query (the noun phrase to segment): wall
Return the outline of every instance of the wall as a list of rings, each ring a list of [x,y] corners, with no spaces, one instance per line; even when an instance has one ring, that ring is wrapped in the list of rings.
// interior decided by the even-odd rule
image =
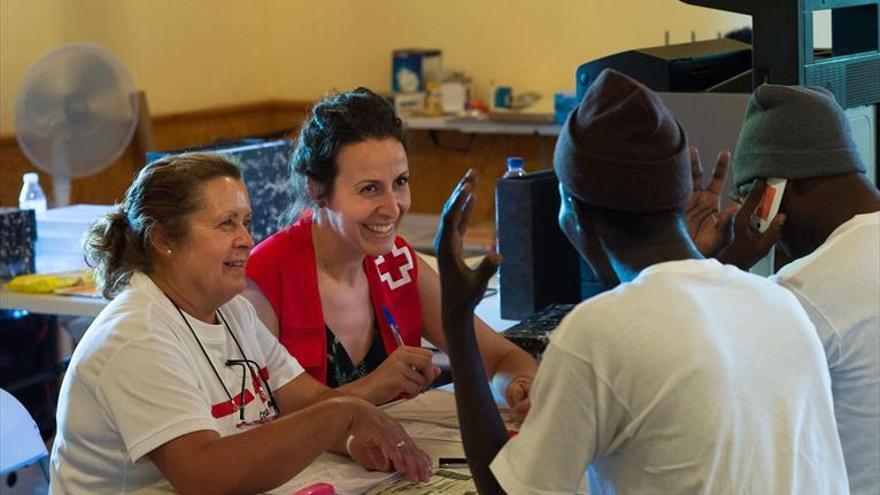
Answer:
[[[675,0],[543,0],[424,1],[402,0],[267,0],[248,2],[225,0],[0,0],[0,206],[16,205],[22,172],[33,170],[12,139],[15,95],[28,68],[47,52],[66,42],[91,41],[109,48],[129,69],[138,88],[145,90],[153,117],[157,149],[199,145],[216,138],[230,138],[297,125],[307,104],[333,88],[349,89],[361,84],[385,91],[390,85],[390,53],[394,48],[418,46],[443,49],[445,68],[463,70],[473,76],[476,96],[485,98],[491,80],[511,85],[517,90],[534,90],[545,93],[573,89],[574,68],[584,61],[628,49],[662,44],[667,29],[673,43],[689,41],[693,29],[700,40],[749,24],[749,18],[685,5]],[[439,207],[448,189],[440,185],[457,180],[460,171],[472,166],[494,176],[508,153],[535,155],[546,145],[524,139],[479,138],[469,156],[435,149],[422,136],[412,150],[411,163],[422,172],[414,177],[414,187],[421,183],[428,196],[419,195],[417,210],[430,211]],[[74,181],[71,202],[111,202],[120,197],[139,161],[129,154],[95,177]],[[274,109],[270,103],[276,99],[294,103],[294,109]],[[491,217],[491,203],[487,203],[478,216]],[[44,174],[40,182],[51,192],[50,178]],[[219,109],[219,117],[212,117],[201,110]],[[439,184],[436,167],[446,167]],[[492,192],[488,181],[481,189]]]
[[[675,0],[517,0],[449,1],[377,0],[361,2],[346,0],[267,0],[248,2],[227,0],[0,0],[0,135],[13,132],[13,101],[25,72],[41,56],[62,43],[82,40],[100,43],[116,54],[130,70],[138,87],[146,90],[154,115],[268,99],[313,100],[332,88],[346,89],[362,84],[383,90],[389,87],[391,49],[413,46],[442,48],[445,67],[464,70],[473,76],[477,95],[485,96],[490,80],[507,83],[521,90],[553,91],[573,89],[573,71],[580,62],[626,49],[662,44],[664,30],[670,30],[672,42],[687,42],[693,29],[700,40],[749,23],[746,17],[686,5]]]
[[[299,12],[287,0],[273,0],[272,9],[278,18],[289,17],[290,23],[276,22],[270,24],[279,96],[310,100],[332,87],[347,89],[363,83],[385,90],[390,84],[390,53],[396,47],[442,48],[444,68],[463,70],[473,77],[476,96],[486,98],[492,80],[514,86],[514,90],[534,90],[547,94],[561,90],[574,91],[574,68],[586,61],[628,49],[663,45],[665,31],[669,30],[672,43],[688,42],[693,29],[698,39],[715,38],[718,34],[751,24],[749,17],[686,5],[676,0],[486,0],[482,1],[450,0],[439,2],[392,0],[361,2],[326,0]]]
[[[47,52],[66,42],[89,41],[102,44],[123,61],[139,88],[146,90],[153,113],[164,114],[267,99],[274,93],[274,77],[265,68],[265,46],[268,18],[265,3],[229,0],[174,1],[170,0],[0,0],[0,135],[13,132],[13,102],[21,81],[29,67]]]

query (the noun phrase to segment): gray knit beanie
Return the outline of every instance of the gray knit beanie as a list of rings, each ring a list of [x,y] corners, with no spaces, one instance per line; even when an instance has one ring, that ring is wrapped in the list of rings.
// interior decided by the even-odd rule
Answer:
[[[749,186],[754,179],[774,177],[790,179],[801,179],[823,177],[855,172],[865,173],[865,169],[851,135],[850,125],[844,111],[835,100],[832,93],[821,87],[787,86],[764,84],[755,90],[749,101],[733,159],[733,173],[736,187]]]
[[[631,78],[613,70],[606,68],[593,83],[577,107],[569,116],[562,129],[555,148],[554,167],[557,176],[567,191],[585,203],[614,210],[644,212],[682,208],[692,191],[692,182],[687,138],[679,123],[655,93]]]

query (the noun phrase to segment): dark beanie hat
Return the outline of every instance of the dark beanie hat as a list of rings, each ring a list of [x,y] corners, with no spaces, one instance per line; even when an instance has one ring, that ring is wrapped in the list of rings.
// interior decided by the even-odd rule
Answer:
[[[835,100],[832,93],[821,87],[787,86],[764,84],[755,90],[749,101],[732,162],[735,185],[747,186],[756,178],[776,177],[790,179],[801,179],[822,177],[854,172],[866,172],[852,137],[849,123],[844,111]]]
[[[658,211],[682,207],[692,192],[692,182],[687,138],[679,123],[656,94],[632,78],[607,68],[596,79],[563,126],[555,148],[554,167],[557,176],[568,192],[585,203],[609,209],[628,211]]]

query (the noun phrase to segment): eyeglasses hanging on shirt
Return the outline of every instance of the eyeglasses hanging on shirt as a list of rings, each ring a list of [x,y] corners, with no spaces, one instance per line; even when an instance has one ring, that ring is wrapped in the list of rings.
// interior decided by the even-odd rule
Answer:
[[[230,359],[225,362],[226,366],[242,366],[242,385],[237,404],[225,384],[192,326],[178,305],[169,296],[165,294],[186,324],[227,396],[233,410],[239,410],[239,421],[236,425],[237,428],[245,428],[266,423],[271,421],[280,415],[280,410],[277,405],[271,387],[261,372],[260,366],[254,361],[247,358],[242,348],[221,311],[217,309],[217,314],[235,343],[243,359]],[[258,420],[245,421],[245,411],[247,387],[247,376],[249,372],[254,388],[264,403],[268,401],[268,406],[275,412],[271,417],[269,410],[263,409]],[[257,370],[255,374],[253,367]]]
[[[245,358],[243,359],[231,359],[226,361],[226,366],[240,366],[242,369],[242,381],[241,390],[239,398],[239,422],[236,426],[239,428],[263,424],[271,421],[281,413],[277,406],[270,386],[263,376],[257,363],[249,359]],[[244,416],[247,390],[246,385],[248,373],[249,374],[255,391],[263,403],[268,402],[268,404],[275,412],[275,416],[270,416],[270,411],[265,409],[261,412],[259,420],[246,421]],[[255,366],[257,370],[255,374],[254,370]]]

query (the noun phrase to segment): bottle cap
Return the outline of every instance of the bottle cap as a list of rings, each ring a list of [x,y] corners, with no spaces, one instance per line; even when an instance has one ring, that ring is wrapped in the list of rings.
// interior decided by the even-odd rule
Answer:
[[[25,173],[23,176],[23,181],[26,183],[35,183],[39,181],[39,177],[37,173],[31,172],[29,173]]]
[[[520,169],[524,168],[524,159],[521,157],[507,157],[507,167],[510,169]]]

